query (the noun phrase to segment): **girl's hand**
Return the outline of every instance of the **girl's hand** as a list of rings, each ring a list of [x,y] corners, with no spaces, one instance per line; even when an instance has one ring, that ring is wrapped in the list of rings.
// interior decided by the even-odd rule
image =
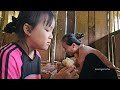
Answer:
[[[66,67],[62,68],[58,73],[56,73],[53,79],[78,79],[79,77],[78,73],[77,75],[77,70],[73,67]]]

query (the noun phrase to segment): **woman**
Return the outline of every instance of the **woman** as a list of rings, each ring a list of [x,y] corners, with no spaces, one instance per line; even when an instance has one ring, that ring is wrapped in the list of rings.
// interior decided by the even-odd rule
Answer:
[[[75,64],[79,64],[78,71],[79,69],[79,78],[82,79],[117,79],[117,75],[115,70],[112,64],[107,58],[106,56],[102,54],[99,50],[93,48],[85,45],[81,42],[81,38],[85,35],[81,34],[77,34],[75,35],[71,33],[64,35],[62,39],[62,45],[65,50],[65,51],[69,56],[73,56],[73,54],[76,59],[76,61],[77,63]]]

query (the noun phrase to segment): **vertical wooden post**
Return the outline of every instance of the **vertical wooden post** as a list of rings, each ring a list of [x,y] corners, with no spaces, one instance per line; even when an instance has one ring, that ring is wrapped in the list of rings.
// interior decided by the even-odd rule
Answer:
[[[2,12],[1,10],[0,13],[0,48],[2,45],[2,22],[3,24],[2,20],[3,22]]]
[[[51,43],[50,52],[50,61],[53,65],[54,64],[55,58],[55,51],[56,43],[56,39],[57,27],[57,21],[58,11],[55,11],[53,12],[55,16],[55,25],[56,25],[54,30],[53,31],[53,38]]]
[[[58,14],[57,25],[57,29],[56,42],[56,58],[55,56],[56,60],[56,61],[60,61],[64,59],[65,57],[65,52],[62,46],[61,41],[61,40],[64,35],[66,31],[65,30],[66,26],[65,28],[66,20],[66,11],[59,11]]]
[[[119,11],[117,11],[117,25],[119,31]]]
[[[111,52],[110,47],[110,31],[111,23],[110,25],[111,18],[110,11],[107,11],[107,16],[106,14],[107,18],[107,24],[108,36],[107,34],[108,38],[108,60],[111,61],[110,57],[111,55],[110,50]]]
[[[1,26],[3,17],[2,16],[2,11],[0,11],[0,32],[1,30]]]
[[[114,31],[112,32],[115,32],[115,28],[116,30],[115,25],[115,11],[113,11],[113,17],[114,23],[113,21],[114,25]]]
[[[3,33],[2,29],[3,31],[5,26],[8,22],[8,17],[9,11],[2,11],[2,17],[0,26],[1,36],[1,40],[0,38],[1,42],[0,40],[0,46],[4,46],[2,45],[6,44],[5,39],[5,35],[7,34]]]
[[[3,30],[5,26],[8,22],[8,15],[9,11],[2,11],[2,17],[0,30]]]
[[[88,11],[88,44],[90,44],[94,42],[95,42],[95,11]],[[92,47],[95,47],[95,44],[93,44]]]
[[[67,33],[74,33],[75,32],[74,27],[75,29],[75,11],[67,11]]]

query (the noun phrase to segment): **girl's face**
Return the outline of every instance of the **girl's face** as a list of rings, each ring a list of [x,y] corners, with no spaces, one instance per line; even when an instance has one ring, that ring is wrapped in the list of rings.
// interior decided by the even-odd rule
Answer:
[[[41,23],[40,21],[35,28],[34,27],[29,38],[29,42],[30,42],[32,48],[42,50],[47,50],[51,43],[51,39],[53,39],[53,37],[52,33],[55,26],[55,22],[54,18],[53,21],[50,27],[45,25],[44,22],[44,18],[42,21],[41,19]]]
[[[70,46],[68,45],[64,42],[62,42],[62,46],[65,50],[65,51],[69,56],[73,56],[75,53],[77,49],[77,47],[75,43],[74,43]]]

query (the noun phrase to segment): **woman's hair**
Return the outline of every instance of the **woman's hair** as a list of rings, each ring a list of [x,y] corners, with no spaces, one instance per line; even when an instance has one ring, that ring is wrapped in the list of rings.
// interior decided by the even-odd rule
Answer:
[[[16,30],[16,24],[17,20],[13,15],[12,17],[12,22],[9,23],[5,26],[4,31],[4,32],[8,33],[12,33],[16,31],[15,28]]]
[[[68,45],[73,45],[71,44],[76,43],[78,45],[82,44],[81,43],[81,38],[84,37],[84,34],[80,33],[72,34],[74,33],[69,33],[65,35],[64,35],[62,39],[62,42],[64,42]]]
[[[19,12],[18,18],[16,18],[12,16],[12,22],[8,23],[4,29],[4,31],[8,33],[12,33],[15,32],[20,40],[24,40],[25,38],[25,34],[23,30],[23,27],[25,23],[27,23],[32,26],[33,29],[41,20],[41,17],[44,17],[44,24],[46,24],[46,26],[51,26],[54,16],[52,12],[50,11],[20,11],[20,14]]]

